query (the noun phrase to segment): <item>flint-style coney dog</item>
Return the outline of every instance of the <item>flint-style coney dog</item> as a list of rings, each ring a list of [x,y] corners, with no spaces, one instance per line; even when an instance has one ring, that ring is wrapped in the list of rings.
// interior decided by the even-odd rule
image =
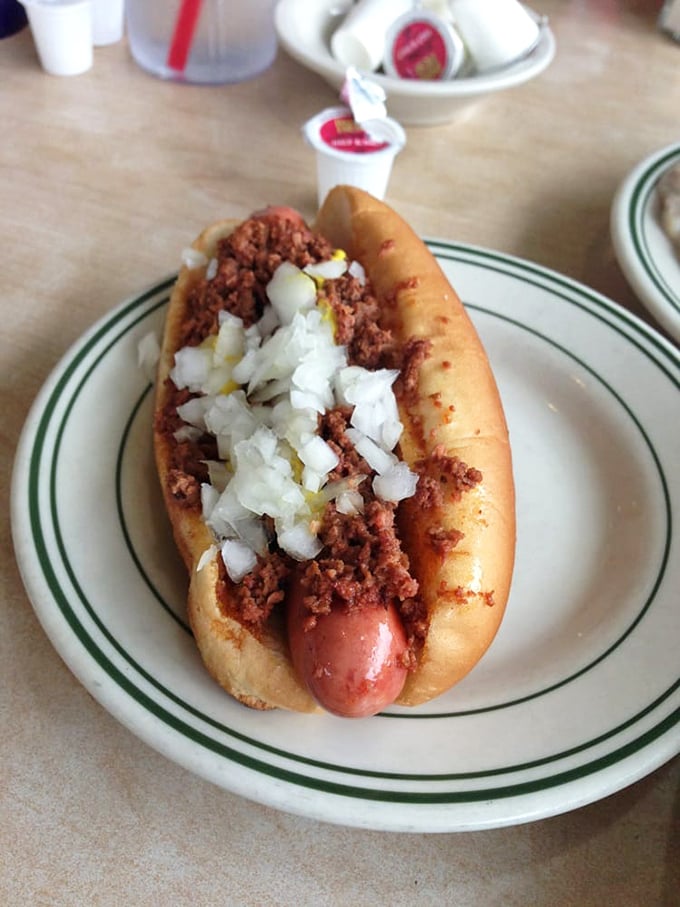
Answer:
[[[467,313],[429,250],[392,209],[360,190],[343,186],[331,190],[311,230],[290,208],[268,208],[240,224],[224,221],[207,228],[196,240],[173,290],[163,338],[156,393],[154,435],[157,468],[175,538],[190,575],[188,613],[198,647],[210,674],[233,696],[250,707],[332,712],[349,718],[371,715],[391,704],[413,706],[434,698],[465,676],[488,648],[500,624],[510,588],[515,542],[514,490],[508,434],[499,395],[485,352]]]

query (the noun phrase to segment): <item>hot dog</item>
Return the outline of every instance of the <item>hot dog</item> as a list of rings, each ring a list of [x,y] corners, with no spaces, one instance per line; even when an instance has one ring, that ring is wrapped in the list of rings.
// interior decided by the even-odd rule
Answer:
[[[157,468],[175,540],[189,572],[188,614],[207,671],[234,697],[250,707],[332,712],[345,717],[366,717],[392,705],[417,706],[449,689],[472,669],[489,646],[502,620],[512,577],[515,536],[514,492],[509,438],[499,394],[484,349],[466,311],[428,248],[393,210],[359,189],[339,186],[329,193],[311,230],[291,208],[268,208],[239,224],[223,220],[199,235],[173,289],[163,339],[155,400],[154,441]]]

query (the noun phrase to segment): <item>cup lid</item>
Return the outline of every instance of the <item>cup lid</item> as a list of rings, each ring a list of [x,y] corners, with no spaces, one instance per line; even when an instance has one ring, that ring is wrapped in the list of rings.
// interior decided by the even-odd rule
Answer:
[[[387,31],[384,64],[385,73],[396,78],[427,81],[437,81],[449,79],[458,73],[464,61],[465,49],[462,39],[451,25],[440,16],[423,9],[415,9],[400,16]]]
[[[393,156],[403,148],[406,138],[404,131],[397,122],[387,117],[357,123],[350,108],[342,106],[325,109],[304,124],[303,133],[307,141],[318,151],[358,163],[364,158],[382,154]]]

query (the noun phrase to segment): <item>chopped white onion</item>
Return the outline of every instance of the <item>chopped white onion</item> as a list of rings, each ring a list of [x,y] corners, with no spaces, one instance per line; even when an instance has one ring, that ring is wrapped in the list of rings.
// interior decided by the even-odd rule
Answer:
[[[277,528],[277,539],[280,547],[296,560],[303,561],[315,558],[323,546],[307,524],[301,522],[289,528]]]
[[[336,379],[336,391],[341,402],[352,405],[363,402],[368,403],[379,401],[387,395],[392,394],[391,388],[399,373],[397,370],[383,369],[372,371],[359,366],[348,366],[338,371]]]
[[[235,456],[237,467],[246,466],[251,467],[268,466],[276,456],[278,440],[274,432],[266,426],[260,426],[253,431],[248,438],[243,440],[236,445]]]
[[[184,422],[199,429],[203,432],[206,431],[205,417],[206,413],[214,403],[214,397],[210,396],[204,396],[190,398],[186,403],[182,404],[177,407],[177,413]]]
[[[350,274],[357,279],[361,286],[364,286],[366,281],[366,273],[364,268],[358,261],[354,260],[350,263],[348,270]]]
[[[208,264],[208,260],[205,254],[191,247],[188,247],[182,250],[181,259],[183,264],[190,269],[195,269],[206,266]]]
[[[195,393],[201,392],[206,382],[212,366],[212,350],[205,346],[188,346],[176,351],[174,368],[170,371],[170,377],[178,389],[186,388]]]
[[[264,517],[272,518],[278,546],[298,561],[315,557],[323,547],[317,536],[323,506],[332,500],[340,513],[353,515],[363,511],[364,500],[359,488],[363,475],[328,482],[328,476],[340,461],[332,446],[318,434],[319,414],[340,403],[352,407],[351,425],[345,433],[376,474],[372,485],[378,498],[396,502],[414,493],[418,478],[393,452],[403,429],[392,387],[398,371],[384,369],[373,371],[347,364],[347,350],[335,342],[332,320],[317,306],[317,284],[349,272],[363,283],[365,276],[362,266],[341,257],[302,269],[288,263],[280,265],[266,289],[270,302],[259,322],[245,329],[242,320],[224,310],[218,314],[218,333],[202,345],[178,350],[171,376],[178,388],[186,388],[196,395],[176,409],[184,423],[175,437],[196,440],[205,431],[215,436],[219,460],[206,460],[209,482],[200,486],[203,518],[217,540],[229,576],[237,583],[256,566],[257,556],[266,554],[271,540]],[[203,555],[207,563],[218,549],[214,547]],[[214,258],[207,266],[218,270]]]
[[[338,456],[326,441],[318,435],[314,435],[298,449],[298,456],[303,463],[311,469],[320,473],[328,473],[338,465],[339,461]]]
[[[260,425],[248,402],[242,389],[227,395],[219,395],[214,398],[212,404],[206,411],[204,417],[206,429],[218,438],[221,446],[226,446],[229,450],[241,441],[250,437]]]
[[[208,469],[209,484],[220,493],[225,490],[233,474],[231,469],[227,462],[211,460],[206,460],[205,462]]]
[[[206,501],[211,507],[209,515],[205,516],[206,522],[218,538],[232,538],[237,536],[236,525],[241,521],[251,518],[252,514],[238,501],[235,491],[230,482],[219,497],[218,501],[213,504],[210,500]]]
[[[243,385],[248,383],[251,379],[254,373],[258,363],[258,352],[255,348],[247,351],[240,361],[232,368],[232,377],[235,382]]]
[[[304,391],[296,389],[292,389],[290,393],[290,401],[293,407],[300,410],[311,409],[322,415],[332,404],[332,395],[329,394],[327,389],[322,387],[318,393],[310,390]]]
[[[340,277],[348,270],[347,258],[339,257],[318,263],[307,264],[303,269],[304,273],[315,279],[324,280],[336,279]]]
[[[274,380],[268,382],[250,395],[250,400],[255,403],[275,405],[271,401],[279,400],[282,398],[286,399],[290,391],[292,383],[292,379],[288,377]]]
[[[326,478],[326,474],[315,470],[307,466],[305,466],[302,471],[302,476],[301,483],[304,489],[309,492],[315,494],[320,491],[322,485]]]
[[[254,551],[243,541],[236,539],[228,539],[222,545],[222,557],[228,574],[232,581],[238,583],[256,566],[257,561],[257,557]]]
[[[367,462],[371,468],[381,475],[387,473],[395,464],[399,462],[397,457],[393,454],[384,450],[380,447],[371,439],[356,429],[348,428],[346,434],[358,452]]]
[[[205,276],[208,281],[212,281],[216,277],[218,270],[218,261],[216,258],[212,258],[209,262],[207,266]]]
[[[263,555],[267,552],[269,541],[265,527],[261,520],[253,515],[246,519],[237,521],[233,527],[239,539],[247,544],[258,554]]]
[[[351,425],[369,437],[386,450],[393,450],[400,438],[404,427],[399,419],[396,403],[393,397],[371,403],[360,403],[355,406],[350,417]]]
[[[244,334],[246,350],[254,349],[260,346],[262,341],[262,335],[260,331],[259,323],[256,323],[245,329]]]
[[[332,381],[336,372],[346,364],[346,353],[345,349],[334,344],[331,336],[326,335],[324,343],[323,336],[315,347],[309,350],[295,368],[292,377],[296,387],[303,390],[318,389],[321,385],[326,393],[333,401]]]
[[[221,313],[219,319],[220,325],[214,351],[214,360],[216,365],[227,358],[241,359],[244,351],[244,331],[242,319],[227,312]]]
[[[338,371],[335,380],[336,397],[340,402],[354,407],[350,424],[386,450],[392,450],[396,445],[404,428],[399,418],[398,409],[392,386],[399,373],[395,370],[384,369],[372,371],[356,366],[349,366]]]
[[[287,440],[296,451],[316,433],[318,424],[318,416],[317,411],[311,408],[293,408],[290,399],[282,399],[274,405],[271,411],[271,425],[279,438]]]
[[[346,491],[339,494],[335,500],[336,509],[341,513],[347,515],[355,515],[364,511],[364,501],[360,492],[356,491]]]
[[[376,475],[373,480],[373,489],[377,497],[385,501],[398,502],[410,497],[415,493],[418,481],[418,475],[412,472],[404,461],[399,461],[382,475]]]
[[[275,309],[271,306],[266,306],[262,316],[256,326],[259,334],[261,338],[265,338],[272,334],[280,325],[281,323]]]
[[[259,429],[252,438],[241,442],[235,447],[236,470],[229,488],[233,488],[240,504],[248,510],[261,516],[266,515],[276,518],[290,517],[307,509],[303,490],[294,478],[291,464],[286,458],[276,452],[277,437],[271,432],[271,439],[265,439],[263,435],[264,429]],[[275,445],[270,450],[269,440]],[[259,435],[259,440],[253,440]]]
[[[282,324],[290,324],[295,314],[305,309],[310,309],[315,306],[317,291],[314,280],[290,262],[283,262],[277,269],[266,288],[268,298]]]
[[[220,494],[217,488],[211,483],[201,483],[201,496],[202,514],[205,521],[209,522],[214,509],[220,498]]]
[[[184,424],[177,429],[173,434],[173,438],[178,442],[188,441],[195,442],[199,440],[203,434],[203,430],[192,425]]]
[[[156,367],[160,356],[160,349],[158,337],[155,332],[148,332],[139,340],[137,348],[137,356],[138,366],[143,372],[149,381],[153,382],[155,378]]]
[[[233,381],[232,366],[228,361],[223,363],[210,369],[202,387],[203,393],[210,395],[227,394],[236,383]]]
[[[356,491],[361,484],[367,477],[361,474],[341,478],[326,484],[323,490],[323,497],[325,501],[331,501],[343,494]]]

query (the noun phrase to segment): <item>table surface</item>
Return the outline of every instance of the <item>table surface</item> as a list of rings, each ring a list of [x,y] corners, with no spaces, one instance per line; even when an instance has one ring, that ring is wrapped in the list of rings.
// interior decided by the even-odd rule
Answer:
[[[300,139],[300,124],[336,99],[332,88],[280,52],[272,68],[255,80],[233,86],[195,87],[165,83],[142,72],[131,59],[125,42],[96,49],[93,70],[76,78],[49,77],[41,71],[28,29],[0,43],[0,235],[6,254],[0,274],[5,417],[1,435],[3,518],[1,526],[0,739],[0,900],[2,904],[329,904],[680,905],[680,762],[677,758],[630,787],[577,811],[514,828],[428,836],[347,829],[277,812],[220,790],[169,761],[133,736],[86,693],[61,661],[35,619],[13,558],[8,511],[9,482],[15,447],[31,401],[70,343],[114,305],[177,268],[179,253],[205,224],[221,216],[241,216],[270,202],[285,202],[312,216],[316,197],[311,152]],[[617,185],[639,160],[680,138],[680,47],[655,28],[660,4],[641,0],[545,0],[535,6],[550,17],[559,50],[550,68],[531,83],[482,100],[463,120],[434,128],[408,128],[408,143],[395,165],[387,199],[423,234],[467,242],[522,256],[582,281],[653,323],[623,278],[611,248],[609,210]]]

